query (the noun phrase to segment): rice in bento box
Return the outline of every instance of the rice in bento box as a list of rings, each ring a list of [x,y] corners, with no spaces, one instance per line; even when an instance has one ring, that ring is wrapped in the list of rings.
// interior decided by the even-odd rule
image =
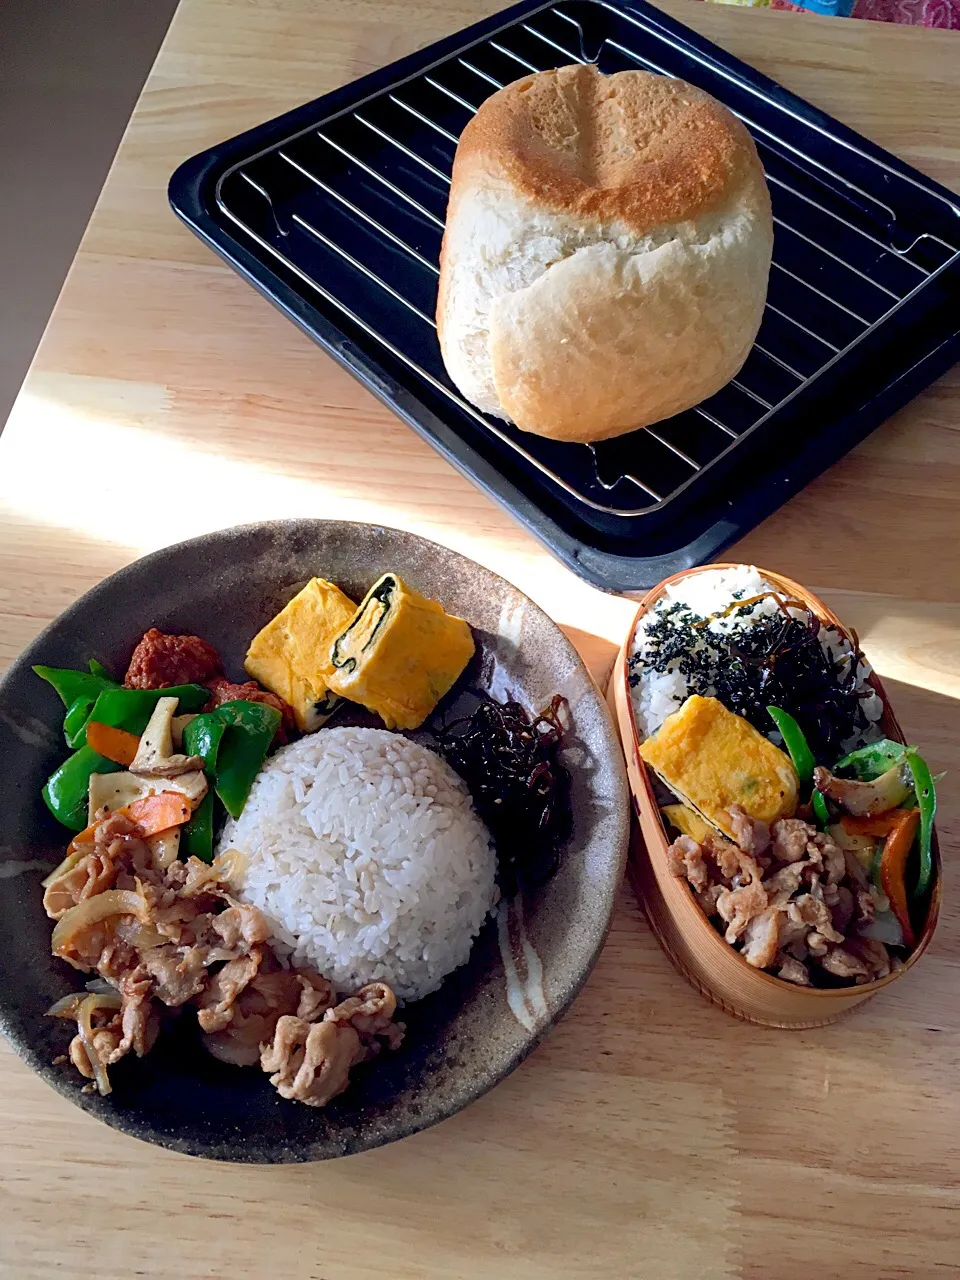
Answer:
[[[816,620],[799,602],[793,602],[772,587],[753,566],[740,565],[687,576],[668,586],[662,598],[639,621],[629,657],[632,706],[641,738],[651,735],[692,693],[718,698],[775,742],[780,740],[765,711],[768,704],[789,708],[805,701],[818,707],[817,723],[810,726],[809,735],[826,759],[878,737],[883,704],[869,682],[871,667],[846,636]]]

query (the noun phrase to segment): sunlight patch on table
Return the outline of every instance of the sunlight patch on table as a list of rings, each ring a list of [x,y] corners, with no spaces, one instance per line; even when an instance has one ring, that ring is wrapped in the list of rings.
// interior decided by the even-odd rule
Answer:
[[[878,674],[884,679],[893,680],[960,700],[960,604],[915,602],[908,613],[899,600],[895,602],[882,596],[850,593],[837,608],[838,614],[847,625],[856,629],[862,646]]]
[[[403,520],[405,510],[355,494],[339,495],[318,484],[260,470],[253,464],[207,452],[135,424],[137,417],[158,411],[162,388],[126,383],[123,422],[109,420],[75,402],[68,404],[29,390],[22,393],[5,433],[0,496],[6,505],[29,518],[144,551],[234,524],[293,516],[318,516],[376,521]],[[35,458],[46,458],[50,464],[38,475]]]
[[[221,528],[268,519],[301,518],[341,519],[393,525],[441,542],[493,569],[527,592],[556,619],[620,645],[635,606],[621,598],[602,594],[579,580],[491,507],[487,521],[483,505],[459,512],[452,496],[445,504],[443,490],[413,491],[404,502],[402,478],[388,474],[389,493],[380,482],[376,461],[329,482],[295,475],[297,461],[276,456],[262,462],[217,453],[215,441],[203,446],[165,432],[160,422],[170,411],[170,395],[163,386],[63,374],[35,374],[21,394],[0,444],[0,505],[18,516],[129,549],[130,557]]]

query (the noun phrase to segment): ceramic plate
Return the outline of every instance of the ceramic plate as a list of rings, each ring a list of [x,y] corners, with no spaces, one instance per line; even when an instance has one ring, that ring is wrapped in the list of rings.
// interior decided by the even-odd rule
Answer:
[[[604,702],[571,644],[555,624],[522,593],[476,563],[411,534],[369,525],[319,521],[291,521],[240,527],[177,545],[136,561],[91,590],[42,633],[11,668],[0,685],[0,1022],[16,1049],[44,1079],[81,1108],[127,1133],[191,1155],[245,1162],[310,1161],[361,1151],[405,1136],[451,1115],[488,1090],[517,1066],[565,1011],[585,981],[602,946],[625,863],[630,806],[621,749]],[[557,875],[532,897],[501,904],[475,944],[468,964],[449,977],[437,993],[401,1012],[409,1031],[400,1050],[354,1071],[348,1091],[321,1110],[281,1100],[259,1069],[229,1067],[204,1053],[191,1017],[165,1030],[149,1056],[125,1059],[110,1070],[114,1091],[106,1097],[81,1091],[84,1082],[69,1064],[53,1065],[68,1044],[72,1024],[42,1016],[55,999],[80,987],[80,974],[50,956],[51,923],[42,911],[40,879],[61,860],[69,835],[48,813],[39,794],[44,781],[66,754],[61,731],[63,709],[55,693],[29,670],[32,664],[79,668],[94,656],[119,676],[144,629],[197,633],[219,648],[229,677],[242,680],[242,661],[250,637],[314,574],[332,579],[356,600],[386,570],[395,570],[415,588],[471,622],[480,651],[464,680],[502,697],[511,691],[532,710],[560,691],[569,701],[572,719],[565,757],[571,776],[574,827]],[[454,692],[440,710],[449,716],[469,694]]]

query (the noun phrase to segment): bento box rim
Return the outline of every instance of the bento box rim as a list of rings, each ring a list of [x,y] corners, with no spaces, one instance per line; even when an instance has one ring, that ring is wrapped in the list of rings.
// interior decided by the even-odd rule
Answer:
[[[622,679],[632,742],[623,746],[633,749],[646,790],[645,802],[655,811],[663,841],[662,856],[669,842],[665,826],[656,801],[646,766],[639,753],[640,743],[629,684],[629,653],[639,620],[665,594],[668,587],[679,581],[709,571],[752,567],[758,574],[812,609],[821,620],[834,627],[860,650],[859,638],[853,629],[845,625],[817,595],[786,575],[747,562],[721,561],[692,567],[670,575],[648,591],[639,601],[612,676],[614,680]],[[916,946],[900,967],[883,978],[853,987],[823,988],[797,988],[807,996],[816,996],[839,1002],[848,1001],[855,991],[859,1001],[893,983],[914,966],[930,945],[939,920],[942,891],[942,866],[937,829],[934,823],[932,838],[934,878],[926,920]],[[883,722],[885,735],[906,745],[907,740],[881,680],[872,669],[869,681],[882,700],[884,708]],[[781,994],[789,991],[792,985],[770,973],[749,966],[739,952],[735,952],[740,963],[754,978],[773,985]],[[702,926],[718,944],[729,950],[729,945],[701,911]],[[636,806],[641,800],[634,792],[631,778],[631,791]],[[654,855],[643,840],[648,858]],[[685,887],[688,894],[693,894],[688,883]]]

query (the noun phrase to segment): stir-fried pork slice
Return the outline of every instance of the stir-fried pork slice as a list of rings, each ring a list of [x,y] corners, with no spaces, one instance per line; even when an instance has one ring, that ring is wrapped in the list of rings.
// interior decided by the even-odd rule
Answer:
[[[807,957],[806,938],[811,931],[809,926],[802,921],[792,919],[788,913],[784,910],[781,924],[780,939],[781,950],[790,954],[803,962]]]
[[[256,906],[239,905],[228,908],[212,918],[211,924],[214,931],[222,940],[224,947],[234,949],[243,944],[251,946],[269,941],[271,934],[267,919]]]
[[[758,880],[735,890],[726,890],[718,897],[717,912],[727,924],[725,940],[732,945],[742,934],[750,920],[765,910],[768,904],[766,891]]]
[[[122,1038],[116,1050],[116,1056],[107,1060],[108,1065],[133,1049],[138,1057],[142,1057],[151,1047],[160,1025],[153,1012],[153,1006],[150,998],[152,983],[149,977],[135,971],[126,977],[121,985],[122,1006],[121,1011],[121,1024]]]
[[[141,955],[141,967],[152,981],[152,994],[167,1007],[179,1007],[200,994],[208,979],[204,955],[198,947],[184,950],[170,944],[149,949]]]
[[[376,1036],[384,1038],[390,1048],[397,1048],[403,1037],[403,1028],[392,1021],[397,1005],[396,998],[391,988],[382,982],[374,982],[361,988],[357,995],[347,999],[325,1013],[323,1020],[351,1024],[365,1042]]]
[[[762,869],[754,858],[728,841],[711,839],[702,846],[690,836],[682,835],[674,840],[667,850],[672,872],[680,878],[686,878],[697,895],[710,894],[711,908],[715,903],[717,894],[712,894],[710,860],[716,865],[717,872],[728,888],[752,881],[758,882],[762,876]]]
[[[326,979],[316,974],[303,972],[296,975],[301,988],[296,1013],[300,1019],[308,1021],[320,1020],[336,1003],[336,994],[333,985]]]
[[[818,850],[821,856],[825,879],[830,884],[839,884],[846,872],[846,862],[844,853],[828,833],[814,831],[809,842]]]
[[[798,985],[813,986],[807,967],[799,960],[789,955],[781,954],[776,961],[778,966],[777,975],[782,979]]]
[[[71,1042],[68,1052],[71,1061],[84,1077],[106,1084],[105,1068],[117,1062],[132,1049],[141,1057],[151,1049],[158,1033],[159,1023],[152,1011],[150,1001],[140,992],[129,1001],[125,997],[121,1009],[117,1010],[111,1006],[95,1008],[89,1015],[86,1036],[84,1032],[83,1005],[98,1000],[96,996],[78,996],[76,1006],[69,1011],[62,1012],[57,1016],[75,1016],[78,1021],[78,1032]]]
[[[753,819],[739,805],[732,805],[728,811],[736,843],[745,852],[753,856],[761,855],[770,845],[770,830],[766,823]]]
[[[116,928],[119,917],[108,917],[107,919],[89,924],[72,934],[68,942],[58,948],[54,954],[75,968],[88,972],[96,970],[109,981],[122,974],[125,968],[136,963],[136,952],[124,941],[116,936]]]
[[[825,955],[819,958],[818,962],[825,971],[837,977],[846,979],[869,980],[870,974],[863,961],[843,948],[836,946],[828,949]]]
[[[851,937],[844,942],[844,950],[852,954],[861,961],[867,970],[870,980],[878,980],[887,976],[891,971],[891,959],[886,947],[882,942],[876,939],[860,937]]]
[[[731,882],[735,880],[742,882],[760,881],[763,871],[754,857],[731,843],[718,841],[710,841],[709,851],[717,866],[719,874],[723,879]]]
[[[233,1019],[223,1030],[206,1036],[203,1043],[209,1052],[218,1059],[237,1065],[257,1065],[260,1060],[260,1045],[273,1040],[279,1017],[292,1014],[304,1022],[318,1022],[335,1003],[335,993],[331,984],[317,974],[287,970],[263,971],[273,962],[268,951],[260,970],[239,995],[233,1007]]]
[[[784,906],[790,898],[800,887],[805,871],[810,864],[803,862],[792,862],[782,867],[771,875],[767,876],[763,883],[771,905]]]
[[[710,873],[704,860],[701,845],[689,835],[679,835],[667,849],[667,854],[673,873],[679,878],[686,878],[695,892],[702,892],[707,889],[710,883]]]
[[[91,846],[75,863],[48,884],[44,892],[43,905],[48,917],[58,919],[68,910],[84,900],[112,887],[116,874],[116,867],[106,850]]]
[[[780,907],[770,907],[748,921],[743,934],[743,943],[742,954],[747,963],[759,969],[766,968],[775,961],[779,947],[780,924],[782,913]]]
[[[175,896],[170,902],[165,901],[163,905],[154,905],[149,911],[149,925],[157,934],[161,941],[168,941],[178,946],[188,947],[207,940],[210,917],[199,909],[193,901]],[[228,955],[222,958],[232,958]]]
[[[122,867],[135,859],[149,860],[149,849],[139,837],[133,824],[123,814],[112,814],[104,818],[97,827],[92,840],[77,847],[76,852],[82,856],[73,861],[65,859],[62,873],[47,885],[43,900],[45,909],[51,918],[57,919],[73,906],[114,886]],[[120,887],[134,887],[132,879],[128,884]]]
[[[785,863],[794,863],[807,858],[807,846],[816,828],[801,820],[794,818],[785,818],[776,822],[772,829],[772,846],[771,851],[775,859]]]
[[[222,1031],[234,1018],[234,1002],[256,975],[262,958],[262,951],[257,946],[248,955],[228,962],[211,978],[198,1000],[198,1021],[202,1030],[208,1033]]]
[[[325,1011],[322,1023],[309,1023],[304,1018],[287,1015],[278,1018],[272,1043],[262,1046],[261,1068],[271,1074],[271,1081],[283,1097],[292,1098],[314,1106],[323,1106],[347,1087],[350,1068],[379,1051],[378,1036],[392,1048],[399,1045],[404,1029],[391,1021],[397,1005],[394,993],[385,983],[373,983],[361,988],[358,994]]]
[[[812,894],[804,894],[788,903],[786,909],[787,914],[790,919],[808,926],[829,941],[840,943],[844,941],[843,935],[834,928],[829,909],[823,901]]]
[[[844,854],[829,834],[819,831],[811,824],[795,818],[779,820],[772,829],[773,841],[771,852],[775,859],[785,863],[794,863],[807,859],[823,870],[826,880],[832,884],[839,883],[845,874],[846,866]]]
[[[350,1069],[366,1058],[367,1052],[358,1033],[348,1022],[324,1021],[317,1023],[308,1023],[294,1016],[286,1015],[278,1020],[273,1042],[264,1046],[261,1056],[261,1066],[282,1097],[303,1102],[307,1105],[322,1107],[348,1087]]]
[[[195,857],[191,857],[185,862],[176,862],[166,870],[166,883],[180,895],[186,897],[210,897],[212,902],[218,901],[221,895],[216,868]]]

